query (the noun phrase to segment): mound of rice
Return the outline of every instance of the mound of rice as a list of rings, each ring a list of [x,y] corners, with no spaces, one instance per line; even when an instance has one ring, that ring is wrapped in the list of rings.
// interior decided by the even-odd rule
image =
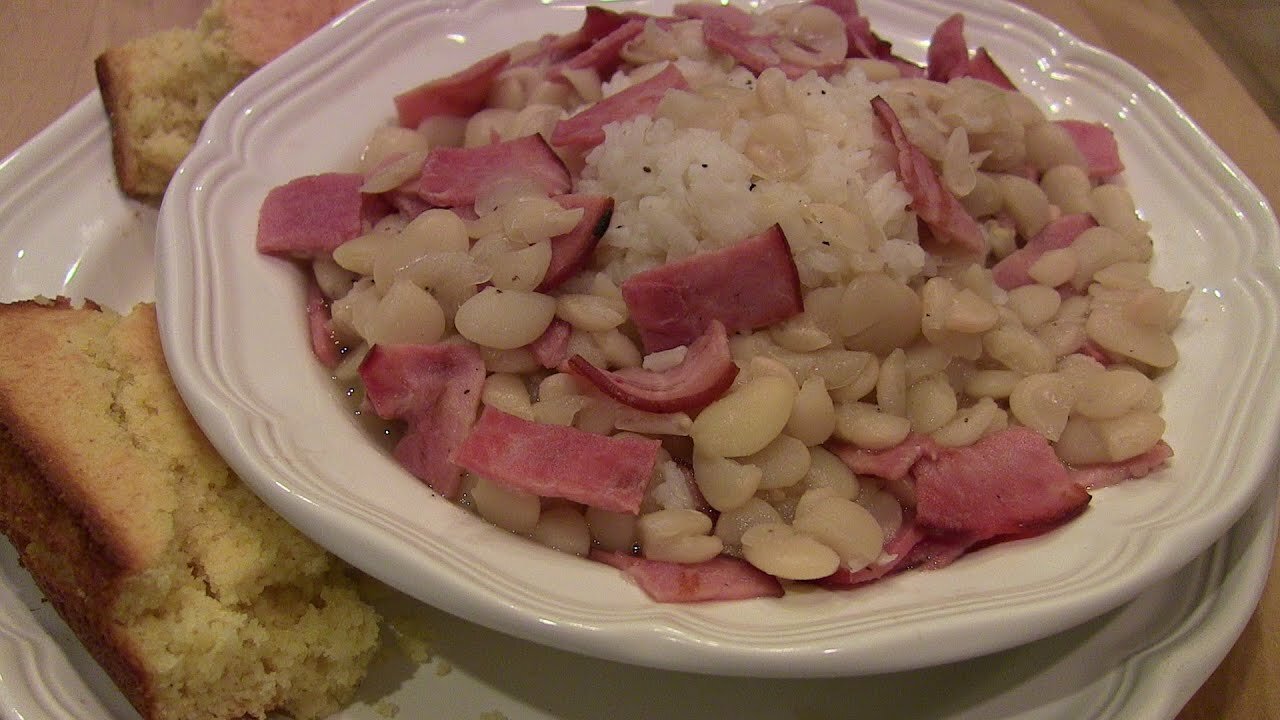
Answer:
[[[637,272],[706,251],[721,248],[780,223],[790,241],[803,285],[810,288],[846,283],[855,271],[865,272],[883,267],[903,282],[926,270],[927,257],[916,241],[914,217],[906,209],[911,197],[901,184],[877,134],[868,101],[886,89],[870,81],[859,69],[827,79],[811,74],[792,82],[779,78],[788,103],[785,114],[799,121],[808,143],[805,156],[783,161],[799,171],[760,179],[759,165],[748,156],[753,124],[740,118],[723,127],[688,127],[669,117],[641,117],[606,127],[606,141],[588,154],[580,190],[615,197],[615,218],[599,249],[600,266],[617,283]],[[726,86],[750,92],[757,79],[742,68],[720,72],[705,63],[686,63],[680,69],[710,97]],[[605,90],[616,92],[631,83],[616,82]]]

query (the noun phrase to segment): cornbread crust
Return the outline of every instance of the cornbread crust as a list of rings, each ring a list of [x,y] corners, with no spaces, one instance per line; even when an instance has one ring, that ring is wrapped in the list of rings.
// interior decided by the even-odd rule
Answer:
[[[348,702],[369,664],[378,640],[378,616],[358,595],[343,566],[269,510],[236,479],[198,430],[167,375],[152,305],[141,305],[124,318],[110,311],[26,302],[0,306],[0,329],[7,339],[0,351],[0,525],[42,591],[145,719],[262,717],[277,709],[301,719],[324,717]]]
[[[111,128],[113,159],[120,188],[133,197],[144,198],[162,195],[174,171],[193,147],[203,123],[219,100],[244,78],[354,5],[356,0],[216,0],[193,27],[163,31],[104,51],[94,62],[98,83]]]

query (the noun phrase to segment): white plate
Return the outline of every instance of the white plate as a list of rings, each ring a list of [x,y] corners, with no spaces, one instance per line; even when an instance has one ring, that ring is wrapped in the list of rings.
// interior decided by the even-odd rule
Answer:
[[[1160,381],[1166,397],[1167,438],[1177,453],[1170,470],[1099,492],[1085,515],[1051,534],[974,553],[941,572],[903,574],[855,592],[791,592],[784,598],[681,606],[655,604],[614,569],[568,557],[499,530],[434,496],[370,440],[345,409],[323,369],[312,361],[303,316],[303,277],[293,265],[255,253],[256,211],[268,189],[297,176],[351,167],[367,134],[391,117],[393,94],[522,40],[578,26],[581,6],[502,0],[426,3],[409,0],[374,0],[246,81],[219,106],[160,209],[157,283],[166,353],[181,391],[200,423],[232,466],[277,511],[340,556],[402,590],[449,612],[513,635],[592,655],[669,669],[761,676],[836,676],[911,669],[976,656],[1046,636],[1112,609],[1200,554],[1238,518],[1262,485],[1280,433],[1280,403],[1276,402],[1280,230],[1260,194],[1162,92],[1128,65],[1072,39],[1050,23],[1012,5],[965,0],[943,10],[923,0],[866,2],[862,9],[901,53],[917,58],[936,23],[953,10],[965,11],[970,43],[987,46],[1023,89],[1057,116],[1107,121],[1119,138],[1131,188],[1157,242],[1155,278],[1161,285],[1196,289],[1176,335],[1184,360]],[[612,3],[611,7],[665,12],[665,0]]]
[[[437,661],[419,667],[392,653],[378,660],[355,705],[334,720],[383,720],[376,703],[387,700],[401,707],[399,717],[417,720],[472,718],[496,709],[512,720],[571,720],[589,718],[701,720],[705,718],[870,717],[887,720],[1170,720],[1223,658],[1248,621],[1265,585],[1276,537],[1275,487],[1208,553],[1115,612],[1039,642],[988,657],[922,671],[845,680],[761,680],[720,678],[635,668],[574,655],[517,640],[456,619],[400,596],[380,605],[381,611],[423,615],[436,632]],[[20,300],[39,294],[89,296],[121,310],[152,297],[150,265],[155,213],[120,197],[112,177],[109,141],[100,102],[95,94],[0,166],[0,300]],[[11,546],[0,541],[0,716],[8,720],[138,720],[136,716],[18,566]],[[447,662],[454,671],[440,676]]]

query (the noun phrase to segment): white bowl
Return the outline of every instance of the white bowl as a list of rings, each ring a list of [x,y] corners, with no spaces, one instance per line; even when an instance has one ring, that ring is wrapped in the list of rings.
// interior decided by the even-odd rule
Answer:
[[[710,673],[768,676],[855,675],[928,666],[1007,648],[1064,629],[1117,606],[1195,557],[1226,531],[1267,480],[1280,428],[1280,403],[1276,402],[1280,230],[1258,191],[1157,87],[1122,61],[1083,45],[1049,22],[1009,4],[962,0],[943,10],[924,0],[863,0],[862,9],[900,54],[919,60],[934,26],[952,11],[964,11],[971,45],[986,45],[1023,90],[1055,116],[1105,121],[1115,130],[1128,171],[1124,175],[1158,244],[1153,276],[1160,285],[1196,289],[1176,337],[1184,359],[1160,380],[1174,459],[1168,470],[1098,492],[1084,516],[1043,537],[991,547],[936,572],[911,572],[850,592],[796,591],[783,598],[694,605],[656,605],[612,568],[556,553],[491,526],[429,492],[359,428],[308,347],[302,273],[288,263],[259,255],[254,248],[257,210],[267,190],[297,176],[352,167],[370,130],[391,120],[394,94],[525,39],[578,26],[582,5],[499,0],[472,3],[372,0],[250,78],[220,104],[166,195],[159,225],[157,281],[164,345],[176,382],[199,422],[236,471],[281,515],[357,567],[433,605],[495,629],[570,650],[639,664]],[[669,0],[611,2],[611,8],[669,12]]]

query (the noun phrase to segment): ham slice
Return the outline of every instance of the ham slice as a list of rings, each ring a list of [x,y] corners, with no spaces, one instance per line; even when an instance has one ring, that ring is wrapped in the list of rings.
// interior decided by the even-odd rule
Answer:
[[[307,285],[306,304],[306,312],[312,349],[314,354],[324,367],[330,369],[336,368],[340,361],[339,344],[332,331],[330,305],[314,278],[311,278]]]
[[[568,192],[571,186],[570,174],[562,161],[538,133],[507,141],[469,148],[440,147],[431,150],[425,160],[417,191],[425,200],[438,207],[469,207],[474,205],[476,198],[504,183],[516,185],[527,184],[548,195],[558,195]]]
[[[561,66],[626,23],[630,17],[631,13],[623,14],[597,6],[586,6],[583,24],[578,30],[561,35],[546,35],[541,38],[535,51],[513,62],[514,67],[540,67],[546,69]]]
[[[546,274],[536,290],[544,293],[554,289],[586,267],[598,242],[607,230],[612,216],[614,202],[611,197],[599,195],[572,194],[560,196],[554,199],[565,209],[584,209],[583,216],[570,232],[550,239],[552,256]]]
[[[741,559],[725,556],[718,556],[702,563],[684,564],[652,560],[640,557],[596,550],[591,550],[591,559],[619,568],[630,577],[655,601],[676,603],[747,599],[761,597],[783,597],[784,591],[779,581]]]
[[[393,449],[393,456],[408,470],[445,498],[456,499],[460,488],[461,469],[450,461],[450,456],[466,437],[476,417],[486,375],[482,356],[474,346],[455,343],[443,343],[431,345],[374,345],[358,369],[367,391],[367,401],[379,418],[405,420],[406,432]]]
[[[605,510],[634,514],[638,512],[655,465],[660,444],[659,440],[597,435],[574,428],[532,422],[486,407],[480,418],[454,454],[453,461],[462,467],[501,485],[544,497],[558,497]]]
[[[588,380],[605,394],[628,406],[653,413],[690,412],[699,410],[721,396],[732,384],[738,372],[730,353],[728,339],[723,324],[713,319],[705,333],[693,343],[680,364],[667,370],[658,372],[637,368],[626,368],[609,372],[596,367],[580,355],[573,356],[568,362],[570,369]]]
[[[848,45],[847,57],[854,58],[858,57],[887,60],[892,57],[892,47],[890,43],[872,33],[870,20],[862,15],[855,0],[815,0],[814,4],[830,9],[838,15],[844,23]]]
[[[1112,131],[1103,124],[1074,120],[1060,120],[1055,123],[1066,131],[1086,161],[1088,176],[1095,179],[1109,178],[1123,171],[1124,166],[1119,156],[1118,146]]]
[[[949,565],[970,550],[975,549],[975,545],[963,536],[948,536],[926,535],[910,549],[901,562],[902,569],[938,570]]]
[[[896,114],[882,97],[874,97],[871,102],[874,112],[897,150],[897,168],[899,177],[912,198],[911,207],[937,240],[974,254],[986,253],[986,244],[980,228],[956,197],[944,186],[937,172],[926,155],[908,139]]]
[[[958,12],[942,22],[935,30],[928,47],[926,77],[931,80],[945,83],[960,77],[970,77],[985,81],[1007,90],[1017,90],[1009,78],[998,66],[985,48],[979,47],[971,58],[964,32],[964,16]]]
[[[1085,355],[1091,358],[1104,366],[1108,366],[1112,365],[1116,362],[1108,351],[1091,338],[1087,338],[1075,352]],[[1068,285],[1060,289],[1060,293],[1063,289],[1071,287]]]
[[[584,151],[602,143],[605,138],[604,127],[609,124],[653,113],[666,93],[673,89],[687,90],[690,86],[675,65],[668,65],[665,69],[653,77],[614,94],[570,117],[559,121],[552,133],[551,140],[552,145],[578,149]]]
[[[784,60],[775,47],[777,36],[756,34],[750,26],[743,27],[737,22],[727,21],[716,15],[710,15],[703,19],[703,40],[708,47],[732,57],[737,63],[757,74],[769,68],[778,68],[790,79],[797,79],[812,70],[823,76],[827,76],[843,68],[843,62],[827,64],[803,64]]]
[[[996,263],[992,268],[993,281],[1000,287],[1007,290],[1035,283],[1028,273],[1029,268],[1047,252],[1068,247],[1081,232],[1098,225],[1091,215],[1081,213],[1064,215],[1050,222],[1025,245]]]
[[[1006,90],[1017,91],[1017,89],[1008,76],[999,66],[991,56],[985,47],[980,47],[975,52],[973,56],[969,61],[966,72],[966,76],[985,81]]]
[[[923,457],[912,468],[917,499],[916,520],[930,535],[956,539],[969,545],[1005,536],[1023,537],[1047,530],[1082,513],[1090,500],[1090,494],[1074,481],[1049,444],[1041,435],[1025,427],[1015,426],[988,436],[969,447],[941,449],[934,458]]]
[[[888,575],[912,567],[908,564],[909,554],[914,547],[925,539],[925,532],[912,520],[906,517],[895,534],[886,539],[882,548],[881,557],[864,568],[853,570],[843,566],[830,576],[818,580],[817,584],[833,589],[845,589],[872,582]]]
[[[562,67],[550,74],[554,77],[561,74],[562,69],[595,69],[598,78],[608,79],[615,73],[621,63],[621,52],[624,46],[643,31],[645,20],[640,18],[627,19],[607,34],[593,41],[588,47],[565,62]]]
[[[957,13],[950,16],[936,27],[931,37],[926,56],[927,66],[927,80],[945,83],[955,78],[964,76],[969,60],[969,52],[964,33],[964,15]]]
[[[1072,479],[1079,485],[1089,490],[1093,490],[1117,484],[1126,480],[1140,478],[1161,467],[1173,456],[1173,450],[1166,442],[1160,441],[1151,449],[1133,458],[1118,462],[1074,467],[1070,472]]]
[[[528,348],[534,357],[544,368],[553,369],[558,368],[569,359],[568,345],[572,330],[571,325],[563,320],[557,318],[553,320],[544,333],[533,342],[529,344]]]
[[[828,446],[829,450],[844,462],[855,474],[875,476],[887,480],[900,480],[906,477],[917,461],[924,457],[935,458],[940,448],[929,435],[918,433],[911,433],[903,441],[894,447],[883,450],[866,450],[844,443],[833,443]]]
[[[360,235],[368,223],[385,210],[385,205],[378,197],[360,193],[365,178],[359,173],[328,173],[297,178],[269,191],[262,204],[259,215],[256,242],[257,251],[271,255],[309,258],[327,255],[340,245]]]
[[[425,119],[436,116],[468,117],[484,108],[488,97],[500,72],[507,66],[510,56],[509,52],[502,51],[481,60],[455,74],[428,82],[397,95],[394,99],[399,125],[408,128],[417,128]]]
[[[764,327],[800,313],[803,309],[799,277],[788,243],[780,228],[775,226],[762,233],[721,250],[697,255],[634,275],[620,286],[632,319],[640,334],[646,354],[690,344],[700,337],[712,320],[719,320],[730,333]]]

